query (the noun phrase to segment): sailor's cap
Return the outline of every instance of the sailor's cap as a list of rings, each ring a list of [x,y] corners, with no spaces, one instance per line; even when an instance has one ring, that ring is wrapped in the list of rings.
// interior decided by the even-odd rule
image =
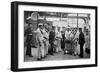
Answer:
[[[42,26],[43,24],[44,23],[39,23],[38,26]]]
[[[29,20],[31,19],[31,18],[30,16],[25,19]]]
[[[32,22],[32,18],[30,16],[26,18],[26,23],[31,24]]]

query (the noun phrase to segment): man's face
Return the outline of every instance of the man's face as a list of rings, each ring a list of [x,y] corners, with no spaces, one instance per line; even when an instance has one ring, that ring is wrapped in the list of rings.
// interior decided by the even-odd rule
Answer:
[[[82,32],[82,29],[79,29],[79,32]]]
[[[66,30],[69,32],[69,29]]]
[[[33,25],[31,23],[30,28],[32,31],[33,29]]]
[[[58,27],[58,31],[60,31],[60,27]]]
[[[55,27],[53,26],[52,25],[51,30],[55,30]]]
[[[43,25],[42,24],[41,29],[43,29]]]
[[[48,25],[44,25],[45,28],[48,29]]]
[[[41,29],[43,29],[43,26],[41,25],[38,27]]]

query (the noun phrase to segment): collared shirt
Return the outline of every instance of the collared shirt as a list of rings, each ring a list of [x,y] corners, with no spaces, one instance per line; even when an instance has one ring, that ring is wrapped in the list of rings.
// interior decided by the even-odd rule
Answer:
[[[43,34],[43,35],[45,39],[49,39],[49,33],[44,29],[42,30]]]
[[[61,32],[59,31],[54,32],[56,33],[55,37],[60,39],[61,38],[62,38]]]
[[[52,29],[49,33],[49,42],[53,42],[55,39],[55,33]]]
[[[39,42],[43,42],[44,38],[43,39],[43,35],[39,27],[37,30],[37,37]]]
[[[65,33],[65,37],[66,39],[70,39],[70,31],[66,31]]]

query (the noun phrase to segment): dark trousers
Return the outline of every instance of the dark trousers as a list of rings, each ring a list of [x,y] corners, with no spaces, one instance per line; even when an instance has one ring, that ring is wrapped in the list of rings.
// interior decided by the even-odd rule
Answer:
[[[28,43],[26,53],[26,55],[31,56],[31,47],[30,43]]]
[[[49,51],[51,55],[53,55],[54,47],[54,43],[52,42],[50,42],[51,48],[50,46],[50,51]]]
[[[83,50],[83,45],[85,44],[80,44],[80,57],[83,58],[83,53],[84,55]]]
[[[61,40],[61,46],[62,50],[65,50],[65,41],[63,40]]]

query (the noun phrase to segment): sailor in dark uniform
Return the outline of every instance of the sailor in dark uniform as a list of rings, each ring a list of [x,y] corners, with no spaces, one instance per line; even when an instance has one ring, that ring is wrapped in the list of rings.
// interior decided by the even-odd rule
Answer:
[[[79,38],[80,50],[80,56],[79,54],[80,58],[83,58],[84,54],[83,51],[83,47],[85,42],[85,38],[83,32],[82,33],[82,28],[79,28],[79,33],[80,31]]]
[[[28,27],[25,33],[27,37],[26,41],[27,43],[26,55],[30,56],[28,57],[33,57],[31,54],[31,45],[32,41],[31,43],[32,39],[32,35],[31,26],[30,27],[31,23],[28,23]]]
[[[51,48],[50,46],[49,54],[53,55],[54,53],[53,54],[54,50],[54,46],[55,36],[55,31],[54,33],[55,27],[53,25],[49,34],[49,41]]]
[[[62,31],[62,36],[61,43],[61,47],[64,52],[65,55],[65,31]]]

